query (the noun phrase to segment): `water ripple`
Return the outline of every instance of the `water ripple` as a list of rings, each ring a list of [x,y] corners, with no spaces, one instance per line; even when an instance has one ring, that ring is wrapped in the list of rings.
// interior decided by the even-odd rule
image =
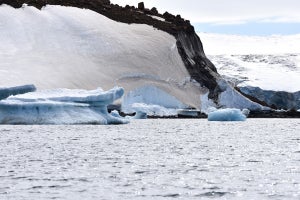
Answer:
[[[26,200],[39,199],[85,200],[104,199],[150,199],[258,199],[300,199],[300,181],[299,120],[259,119],[250,119],[243,123],[211,123],[204,120],[152,120],[134,121],[130,124],[119,126],[0,126],[0,143],[1,147],[0,158],[0,199]]]

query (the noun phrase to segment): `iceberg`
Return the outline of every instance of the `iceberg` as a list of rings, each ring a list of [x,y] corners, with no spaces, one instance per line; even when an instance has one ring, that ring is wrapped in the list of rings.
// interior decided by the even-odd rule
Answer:
[[[108,91],[104,91],[99,88],[95,90],[82,90],[60,89],[45,90],[36,92],[32,92],[20,95],[12,96],[0,101],[0,124],[60,124],[99,124],[103,125],[110,124],[122,124],[130,122],[126,119],[116,117],[108,113],[107,106],[123,96],[124,92],[124,89],[120,87],[116,87]]]
[[[208,121],[245,121],[250,111],[248,109],[244,109],[241,111],[240,109],[232,108],[220,109],[218,110],[214,108],[212,108],[209,110],[208,117]]]

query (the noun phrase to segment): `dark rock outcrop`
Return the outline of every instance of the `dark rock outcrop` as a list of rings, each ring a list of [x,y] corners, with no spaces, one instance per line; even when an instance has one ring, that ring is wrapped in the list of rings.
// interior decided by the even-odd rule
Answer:
[[[261,102],[263,102],[267,105],[264,105],[275,109],[283,109],[287,110],[292,109],[296,109],[296,110],[300,109],[300,90],[299,92],[291,93],[284,91],[280,91],[264,90],[258,87],[253,87],[247,86],[249,87],[240,87],[239,89],[243,95],[247,96],[250,99],[256,99]]]
[[[280,112],[272,110],[266,110],[264,111],[251,111],[248,117],[249,118],[300,118],[300,112],[298,112],[295,110],[282,111]]]
[[[144,3],[142,2],[141,1],[138,5],[138,9],[143,10],[145,9]]]
[[[205,55],[202,44],[199,37],[195,32],[193,27],[188,20],[184,20],[180,15],[175,16],[167,12],[163,14],[159,14],[156,8],[146,9],[143,3],[139,4],[138,8],[131,6],[122,7],[116,4],[111,4],[109,0],[0,0],[0,4],[6,4],[18,9],[24,4],[30,5],[40,9],[47,5],[56,5],[69,6],[93,10],[94,11],[103,15],[113,20],[125,23],[130,23],[146,24],[163,31],[167,32],[172,35],[177,39],[177,44],[178,50],[186,67],[192,78],[198,82],[203,86],[209,89],[209,98],[213,99],[216,101],[218,97],[219,88],[216,80],[219,76],[215,67],[208,59]],[[163,18],[165,21],[151,17],[151,15]]]

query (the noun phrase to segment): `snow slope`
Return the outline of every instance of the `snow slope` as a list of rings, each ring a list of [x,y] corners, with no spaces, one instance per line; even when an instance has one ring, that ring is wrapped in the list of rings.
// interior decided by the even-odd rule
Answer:
[[[219,73],[227,80],[240,87],[245,87],[250,86],[255,87],[259,87],[264,90],[282,91],[293,92],[300,91],[300,35],[280,36],[271,36],[267,37],[249,36],[223,35],[217,34],[199,33],[200,36],[204,44],[204,49],[210,60],[214,63],[217,68]]]
[[[194,84],[179,55],[174,37],[162,31],[157,30],[148,25],[126,24],[115,22],[93,11],[71,7],[55,6],[47,6],[41,10],[28,6],[24,6],[20,9],[15,9],[3,4],[0,9],[0,85],[7,86],[34,84],[40,89],[67,88],[74,89],[78,88],[89,89],[100,87],[106,90],[117,85],[124,87],[126,94],[130,91],[149,85],[154,86],[166,92],[184,104],[195,107],[199,107],[200,103],[198,86]],[[162,102],[167,100],[157,98]]]

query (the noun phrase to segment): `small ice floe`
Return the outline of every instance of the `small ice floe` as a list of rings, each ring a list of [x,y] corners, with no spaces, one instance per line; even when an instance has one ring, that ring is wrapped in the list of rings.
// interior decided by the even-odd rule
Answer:
[[[122,124],[130,122],[123,118],[117,117],[108,113],[107,106],[123,96],[124,92],[124,88],[116,87],[108,91],[104,91],[100,88],[95,90],[79,90],[61,89],[47,90],[35,92],[31,92],[21,95],[11,96],[0,101],[0,124]],[[15,91],[17,87],[7,90]]]
[[[156,105],[141,103],[133,103],[131,107],[136,113],[135,119],[144,119],[147,117],[145,116],[161,117],[172,116],[176,116],[177,114],[177,109],[169,108],[164,107],[160,105]]]
[[[239,109],[232,108],[218,109],[214,108],[210,108],[208,114],[208,121],[245,121],[250,112],[248,109],[243,109],[242,111]]]
[[[114,117],[121,118],[123,118],[119,113],[117,110],[114,110],[109,113]]]
[[[135,115],[131,117],[128,116],[127,118],[134,119],[147,119],[147,111],[149,111],[149,107],[145,104],[141,103],[135,103],[132,105],[132,109],[135,111]]]
[[[137,111],[136,114],[131,118],[134,119],[147,119],[147,113],[141,111]]]

